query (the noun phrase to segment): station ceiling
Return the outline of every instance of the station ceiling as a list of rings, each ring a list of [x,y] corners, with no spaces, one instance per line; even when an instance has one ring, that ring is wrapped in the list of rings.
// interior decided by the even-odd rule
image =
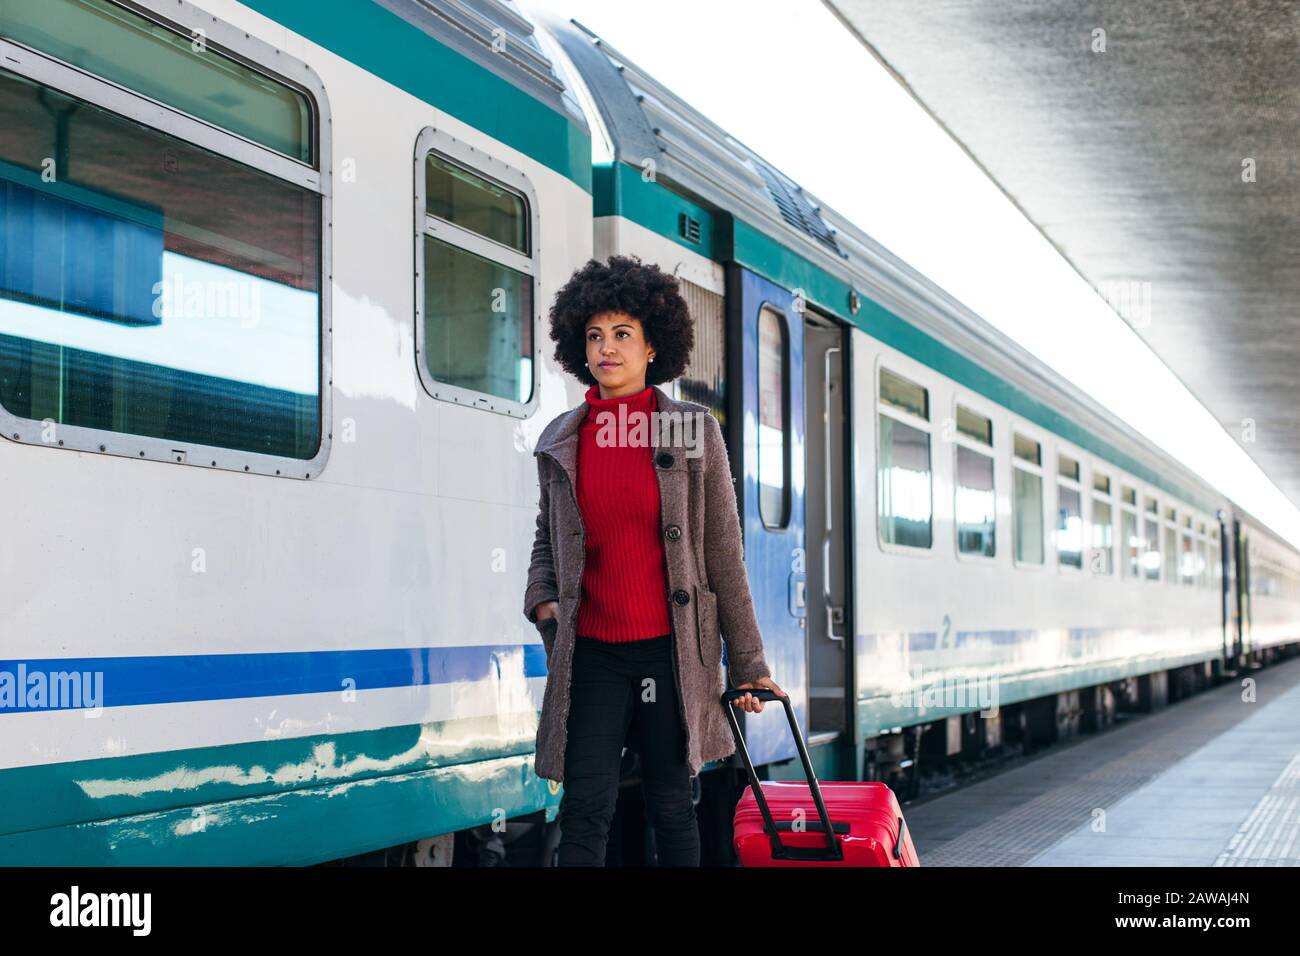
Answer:
[[[1105,296],[1291,500],[1300,506],[1300,5],[1291,0],[1222,3],[1211,0],[1150,0],[1118,2],[954,0],[824,0],[843,22],[975,159],[1084,277]]]

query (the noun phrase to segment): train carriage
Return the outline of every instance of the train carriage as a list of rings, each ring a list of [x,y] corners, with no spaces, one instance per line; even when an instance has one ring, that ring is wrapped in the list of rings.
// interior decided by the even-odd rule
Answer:
[[[550,842],[561,789],[531,771],[546,664],[537,633],[518,612],[538,498],[532,448],[546,421],[580,401],[582,389],[551,360],[544,316],[553,294],[588,257],[633,252],[677,275],[698,327],[691,367],[671,391],[712,409],[731,448],[752,592],[773,675],[792,698],[821,775],[916,785],[918,763],[1014,739],[1046,739],[1108,723],[1126,693],[1147,704],[1295,649],[1300,623],[1300,555],[1261,525],[578,24],[507,3],[373,0],[337,13],[300,0],[0,0],[0,422],[6,537],[0,643],[0,862],[141,864],[316,863],[472,832],[490,822],[534,823]],[[749,752],[771,778],[800,774],[781,721],[747,720]],[[741,780],[730,760],[700,774],[702,826],[721,833]],[[79,696],[27,695],[31,675],[66,690],[77,675]],[[22,695],[3,696],[21,667]]]
[[[110,3],[105,0],[6,0],[0,10],[6,190],[0,469],[7,504],[2,659],[51,672],[102,674],[102,711],[26,706],[4,714],[0,751],[0,859],[129,863],[295,863],[331,859],[558,804],[558,793],[530,772],[545,655],[506,595],[522,590],[535,507],[533,444],[546,420],[569,404],[555,372],[539,372],[541,309],[591,247],[590,152],[585,120],[537,50],[529,26],[505,6],[491,25],[466,12],[447,20],[419,4],[355,4],[345,18],[311,3]],[[41,271],[16,260],[22,247],[63,244],[68,258]]]

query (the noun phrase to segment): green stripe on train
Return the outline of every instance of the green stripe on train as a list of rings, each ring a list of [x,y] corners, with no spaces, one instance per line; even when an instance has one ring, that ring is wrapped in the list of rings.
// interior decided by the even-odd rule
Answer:
[[[370,1],[350,4],[345,16],[323,12],[320,4],[309,0],[242,0],[245,5],[382,79],[533,158],[591,192],[591,137],[571,120],[494,73],[439,42],[399,16]]]
[[[594,168],[593,208],[596,216],[620,215],[717,262],[734,261],[786,288],[803,290],[805,299],[822,310],[856,326],[879,341],[903,353],[1014,413],[1213,516],[1218,506],[1184,488],[918,328],[857,290],[861,306],[856,317],[847,308],[851,286],[744,220],[722,211],[711,211],[688,200],[655,181],[646,181],[637,168],[620,162],[614,167],[600,164]],[[686,241],[678,233],[678,216],[684,213],[700,220],[703,239],[699,244]]]
[[[154,866],[303,865],[318,863],[546,809],[550,819],[558,799],[532,770],[532,754],[287,790],[260,796],[0,835],[0,865]]]
[[[296,812],[302,802],[276,802],[293,792],[331,802],[336,794],[359,793],[358,786],[393,794],[390,785],[402,781],[419,789],[424,781],[449,780],[454,792],[440,797],[411,825],[409,840],[487,821],[498,804],[512,815],[534,811],[559,798],[532,770],[534,736],[519,729],[528,726],[529,715],[503,714],[340,734],[268,740],[5,769],[0,778],[0,865],[25,859],[48,860],[44,853],[31,856],[19,848],[47,844],[54,853],[74,844],[89,857],[113,851],[115,826],[128,835],[136,828],[152,833],[155,825],[168,827],[153,834],[164,843],[189,834],[183,822],[203,807],[207,819],[247,817],[255,824],[267,813]],[[358,823],[370,836],[316,834],[312,839],[333,849],[322,860],[344,855],[353,843],[373,848],[398,842],[376,843],[390,832],[374,820]],[[513,741],[513,747],[452,747],[452,741]],[[481,781],[485,789],[457,796],[454,789],[466,780]],[[351,826],[341,817],[338,826]],[[246,849],[261,858],[254,846]]]

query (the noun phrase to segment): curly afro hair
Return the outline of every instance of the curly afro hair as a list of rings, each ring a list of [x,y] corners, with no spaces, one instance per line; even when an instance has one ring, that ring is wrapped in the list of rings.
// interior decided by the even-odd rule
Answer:
[[[653,264],[643,264],[638,256],[611,255],[605,264],[593,258],[575,272],[557,294],[550,311],[550,338],[558,344],[554,356],[561,367],[588,386],[597,382],[587,365],[586,346],[586,324],[593,315],[608,311],[625,311],[640,320],[647,342],[655,351],[655,361],[647,366],[646,385],[655,385],[671,381],[684,373],[694,341],[693,321],[686,303],[679,291],[677,279]]]

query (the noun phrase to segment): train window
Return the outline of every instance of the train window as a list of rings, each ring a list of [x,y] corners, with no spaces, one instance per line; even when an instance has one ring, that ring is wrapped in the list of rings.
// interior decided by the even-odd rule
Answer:
[[[1059,563],[1063,566],[1078,568],[1082,568],[1082,558],[1083,536],[1081,510],[1081,497],[1078,489],[1058,484],[1058,518],[1056,536]]]
[[[932,547],[932,482],[928,390],[882,367],[880,371],[878,426],[879,433],[877,491],[879,536],[882,543],[924,549]]]
[[[882,367],[880,371],[880,398],[882,402],[909,413],[923,420],[929,421],[928,389],[910,381]]]
[[[986,446],[992,447],[993,443],[992,423],[990,418],[978,414],[959,404],[957,408],[956,423],[958,433]]]
[[[789,475],[790,453],[787,422],[788,340],[783,316],[765,305],[758,316],[758,366],[757,375],[759,399],[757,464],[760,518],[767,527],[775,529],[786,527],[789,516]]]
[[[1014,555],[1017,562],[1029,564],[1044,564],[1045,558],[1043,504],[1043,476],[1037,466],[1041,461],[1041,447],[1039,443],[1015,432],[1013,440],[1014,455],[1013,480]]]
[[[1037,465],[1041,464],[1041,447],[1039,443],[1017,433],[1014,435],[1013,444],[1014,457]]]
[[[1222,547],[1220,543],[1218,528],[1212,527],[1210,531],[1209,550],[1208,560],[1210,573],[1210,584],[1216,588],[1221,587],[1224,569]]]
[[[1178,583],[1180,549],[1178,543],[1178,533],[1175,526],[1166,524],[1164,539],[1165,544],[1164,555],[1164,578],[1167,583]]]
[[[1199,522],[1196,539],[1197,549],[1196,585],[1204,587],[1210,585],[1210,572],[1209,567],[1210,563],[1209,542],[1207,534],[1207,526],[1205,522]]]
[[[1252,595],[1261,596],[1272,596],[1275,592],[1274,581],[1271,575],[1272,570],[1267,559],[1265,550],[1261,549],[1258,553],[1252,554],[1250,559],[1249,590]]]
[[[1198,553],[1195,539],[1190,533],[1184,532],[1181,536],[1181,554],[1179,568],[1179,579],[1182,584],[1189,585],[1195,585],[1198,577]]]
[[[956,411],[957,434],[955,452],[956,456],[955,513],[958,549],[960,554],[994,557],[996,553],[995,529],[996,503],[994,480],[994,458],[983,450],[992,448],[992,420],[958,404]]]
[[[527,206],[524,196],[498,185],[434,153],[429,153],[426,164],[426,213],[514,249],[524,255],[528,255]]]
[[[539,268],[536,246],[537,202],[530,182],[520,171],[467,145],[444,131],[427,128],[417,140],[417,235],[416,332],[418,373],[427,392],[436,399],[518,417],[525,417],[536,403],[535,368],[536,279]]]
[[[4,0],[2,34],[8,38],[306,164],[314,163],[314,127],[311,103],[304,94],[218,51],[205,31],[183,34],[105,0]]]
[[[1138,534],[1138,516],[1136,512],[1126,507],[1121,510],[1121,522],[1120,533],[1123,550],[1123,576],[1127,579],[1139,579],[1142,574],[1142,560],[1144,549],[1144,539]]]
[[[1075,459],[1060,453],[1058,460],[1056,544],[1059,564],[1063,567],[1082,569],[1084,539],[1082,513],[1082,495],[1079,480],[1079,462]]]
[[[1161,564],[1159,511],[1156,499],[1147,497],[1144,502],[1143,545],[1142,564],[1146,581],[1159,581]]]
[[[1112,507],[1109,502],[1098,498],[1093,498],[1091,504],[1092,511],[1090,524],[1092,537],[1090,565],[1094,573],[1108,575],[1112,574],[1114,565],[1113,548]]]
[[[2,32],[42,49],[38,54],[7,45],[0,83],[0,299],[0,400],[7,430],[24,440],[47,441],[47,427],[63,447],[301,477],[315,475],[327,454],[328,392],[321,390],[328,350],[328,302],[322,294],[328,200],[318,171],[295,160],[310,156],[316,125],[306,95],[209,50],[191,55],[189,37],[101,2],[61,2],[8,3]],[[271,115],[295,115],[296,133],[280,136]],[[212,37],[234,37],[226,25],[204,18]],[[252,57],[268,52],[238,33]],[[154,98],[196,113],[198,119],[154,102]],[[77,69],[42,54],[71,58]]]
[[[995,523],[996,505],[993,458],[958,444],[956,451],[957,457],[957,482],[955,507],[959,553],[995,557]]]
[[[930,439],[929,433],[882,413],[879,417],[880,441],[878,476],[878,514],[882,542],[918,548],[928,548],[932,545]]]
[[[1114,567],[1113,542],[1113,512],[1111,502],[1109,498],[1110,484],[1109,478],[1094,472],[1093,481],[1094,492],[1091,498],[1091,512],[1089,524],[1091,534],[1090,567],[1094,573],[1109,575],[1113,573]]]

